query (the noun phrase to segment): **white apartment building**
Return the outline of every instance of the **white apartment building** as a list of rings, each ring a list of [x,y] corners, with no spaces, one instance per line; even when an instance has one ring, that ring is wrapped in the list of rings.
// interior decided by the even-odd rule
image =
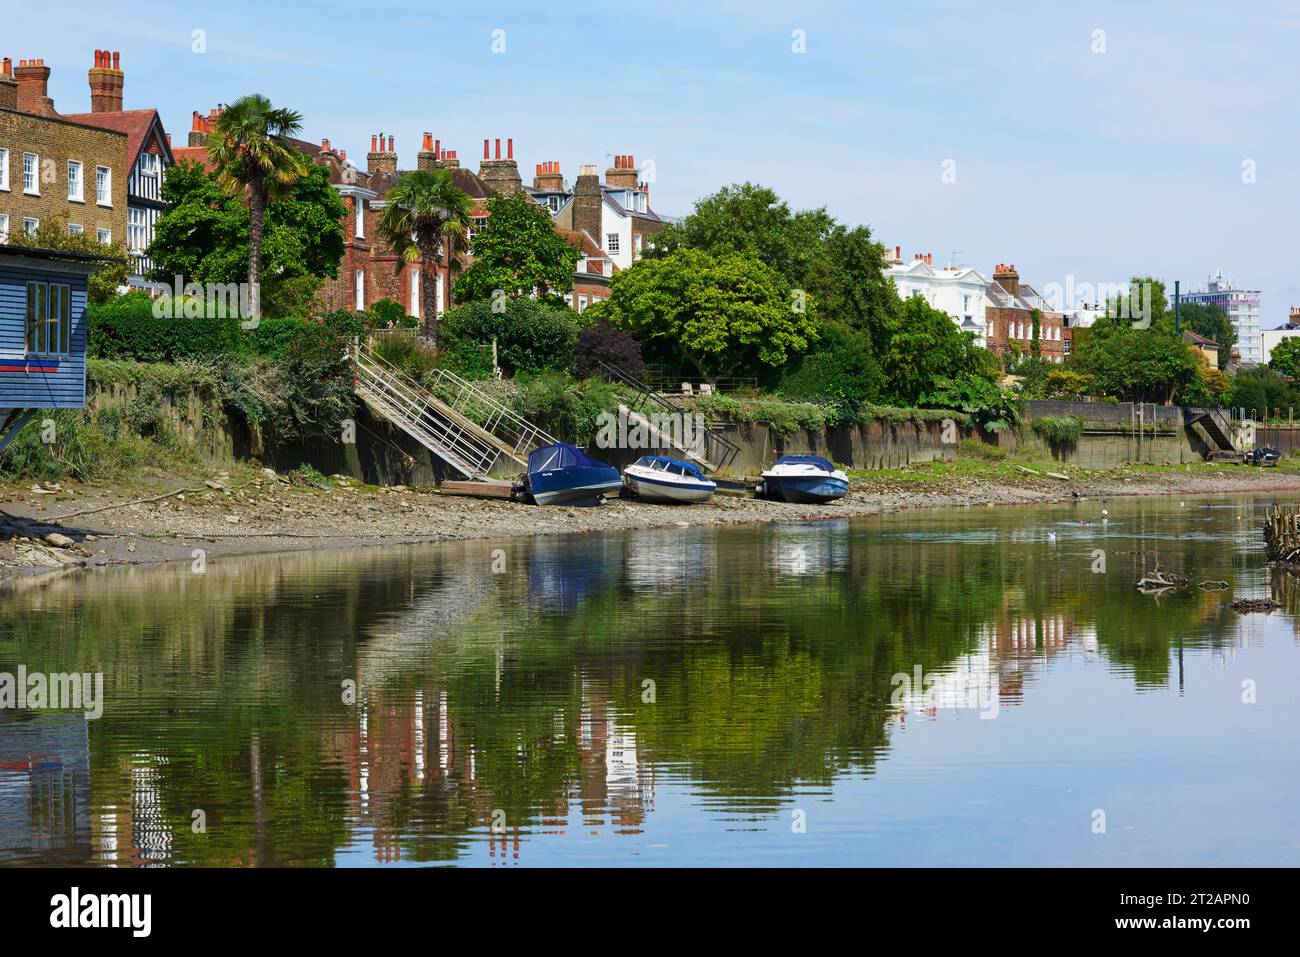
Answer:
[[[1237,348],[1242,363],[1262,363],[1266,361],[1260,327],[1260,292],[1237,289],[1232,284],[1231,278],[1224,279],[1222,272],[1218,271],[1207,282],[1205,290],[1181,295],[1181,301],[1217,305],[1224,308],[1237,333]]]

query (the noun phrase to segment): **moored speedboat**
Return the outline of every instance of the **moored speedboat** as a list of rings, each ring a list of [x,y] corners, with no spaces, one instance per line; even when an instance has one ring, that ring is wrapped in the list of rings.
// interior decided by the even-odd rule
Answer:
[[[762,473],[765,494],[769,497],[793,503],[822,504],[842,498],[848,492],[848,480],[844,472],[835,469],[826,458],[814,455],[797,454],[780,457],[772,468]]]
[[[704,477],[698,468],[686,462],[663,456],[644,456],[624,469],[623,483],[627,488],[644,501],[678,503],[697,503],[707,501],[716,491],[716,483]]]
[[[616,494],[622,485],[618,469],[591,458],[574,446],[561,442],[535,449],[529,456],[526,483],[527,491],[537,505],[559,505],[596,504],[602,496]]]

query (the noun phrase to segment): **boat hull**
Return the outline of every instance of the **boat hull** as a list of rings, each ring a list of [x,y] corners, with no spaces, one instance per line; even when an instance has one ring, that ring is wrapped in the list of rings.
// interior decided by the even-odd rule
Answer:
[[[710,499],[716,490],[716,486],[713,482],[675,481],[625,472],[624,483],[639,499],[650,502],[689,504],[701,503]]]
[[[616,495],[623,485],[617,469],[605,466],[557,469],[552,471],[528,474],[529,492],[537,505],[560,505],[593,504],[602,496]]]
[[[847,481],[831,476],[778,476],[764,475],[765,494],[772,498],[792,503],[807,504],[823,504],[843,498],[849,489]]]

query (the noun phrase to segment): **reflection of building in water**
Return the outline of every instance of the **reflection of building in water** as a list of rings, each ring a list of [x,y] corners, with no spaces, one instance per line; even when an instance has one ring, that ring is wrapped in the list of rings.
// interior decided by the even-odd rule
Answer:
[[[937,717],[940,710],[991,709],[996,695],[997,707],[1018,705],[1023,697],[1025,679],[1043,662],[1067,650],[1074,641],[1088,657],[1097,653],[1096,631],[1091,628],[1077,629],[1065,614],[1009,618],[981,625],[975,650],[954,660],[940,671],[928,673],[909,673],[896,702],[895,721],[903,723],[911,716]]]
[[[125,780],[129,782],[129,792],[112,794],[114,800],[109,804],[106,795],[92,816],[96,857],[105,864],[157,865],[171,862],[174,834],[163,809],[159,768],[164,758],[143,752],[130,755]]]
[[[13,860],[49,864],[82,860],[89,852],[91,830],[87,720],[81,713],[23,712],[0,710],[0,862]]]
[[[685,536],[680,530],[675,529],[670,532],[662,530],[643,530],[624,538],[623,566],[626,583],[634,589],[680,588],[700,583],[706,576],[713,563],[716,545],[712,536],[696,540]]]
[[[607,815],[618,833],[639,833],[648,811],[653,809],[654,780],[652,764],[640,762],[634,730],[620,728],[608,706],[609,694],[594,681],[584,679],[578,734],[581,773],[579,793],[584,823],[589,826],[603,826]]]
[[[803,575],[816,576],[847,569],[850,558],[849,527],[846,520],[822,520],[809,524],[772,526],[768,532],[769,565],[780,575]]]

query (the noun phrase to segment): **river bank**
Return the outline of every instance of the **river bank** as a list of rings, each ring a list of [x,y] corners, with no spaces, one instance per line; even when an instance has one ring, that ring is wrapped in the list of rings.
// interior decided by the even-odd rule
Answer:
[[[205,562],[244,554],[427,543],[444,541],[669,527],[855,518],[909,509],[1089,502],[1134,495],[1189,495],[1300,490],[1300,470],[1214,465],[1121,468],[1106,470],[1069,469],[1061,479],[1012,465],[959,462],[926,464],[889,472],[854,474],[847,498],[825,507],[721,496],[704,505],[673,507],[618,500],[592,508],[543,508],[511,502],[444,495],[432,489],[380,488],[339,477],[326,480],[245,468],[203,476],[154,475],[128,485],[82,486],[75,483],[0,485],[0,585],[60,571],[172,561]]]

